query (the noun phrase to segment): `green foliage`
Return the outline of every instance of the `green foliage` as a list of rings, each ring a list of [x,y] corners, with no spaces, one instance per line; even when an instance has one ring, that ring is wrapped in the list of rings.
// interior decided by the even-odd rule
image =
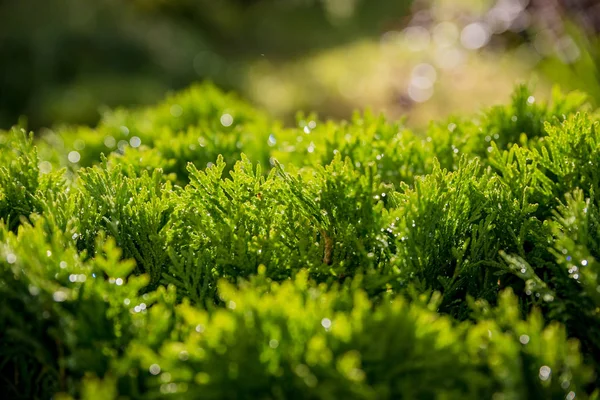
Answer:
[[[550,106],[534,103],[524,87],[518,88],[510,105],[483,112],[476,120],[453,119],[416,133],[367,113],[341,123],[319,121],[313,116],[299,116],[298,127],[283,127],[236,98],[204,84],[175,95],[156,107],[108,112],[97,128],[66,128],[33,141],[17,128],[0,134],[0,294],[0,378],[10,398],[320,398],[474,398],[597,398],[600,362],[600,263],[599,141],[595,116],[582,113],[580,96],[556,97]]]
[[[2,384],[12,398],[43,398],[52,393],[74,387],[84,373],[105,374],[111,358],[122,352],[121,347],[129,341],[134,316],[123,306],[124,302],[136,301],[138,291],[149,282],[145,276],[128,276],[135,266],[133,261],[120,261],[121,253],[112,240],[104,242],[98,239],[101,250],[91,262],[84,262],[75,248],[64,241],[60,234],[45,235],[41,225],[22,227],[16,235],[2,227],[1,289],[3,302],[0,314],[2,330],[1,336]]]
[[[145,272],[150,275],[152,283],[158,283],[167,257],[165,227],[168,223],[172,207],[170,199],[171,184],[163,181],[162,171],[156,168],[151,175],[146,171],[142,171],[138,177],[133,167],[121,164],[110,166],[105,158],[100,166],[80,170],[76,184],[81,187],[79,195],[75,201],[74,217],[77,219],[79,230],[71,236],[77,241],[77,247],[90,255],[94,255],[94,241],[100,231],[104,231],[113,236],[121,249],[125,258],[132,258],[136,261],[139,272]]]
[[[477,161],[469,161],[464,157],[456,172],[449,173],[436,166],[433,173],[416,182],[414,189],[407,189],[402,193],[396,193],[394,199],[399,205],[395,211],[398,221],[395,231],[399,239],[396,256],[399,276],[416,277],[425,287],[443,291],[444,297],[441,308],[464,318],[469,311],[462,300],[467,293],[478,298],[495,299],[500,283],[499,250],[525,254],[526,241],[545,240],[549,234],[532,215],[537,206],[510,197],[506,187],[489,169],[483,170]],[[537,248],[528,251],[531,258],[539,257]]]
[[[157,106],[131,110],[122,109],[106,112],[96,130],[85,127],[66,127],[41,138],[54,148],[58,143],[64,149],[60,154],[52,151],[44,156],[61,165],[73,165],[66,156],[72,152],[77,153],[76,166],[90,166],[99,162],[101,153],[125,156],[128,164],[136,165],[138,169],[153,170],[160,167],[166,174],[174,174],[174,179],[181,184],[187,183],[187,164],[191,163],[203,169],[220,155],[231,165],[240,158],[241,149],[258,162],[268,163],[269,157],[266,144],[271,130],[277,127],[267,116],[251,107],[232,94],[222,94],[213,84],[202,84],[173,95]]]
[[[42,212],[44,199],[62,190],[62,184],[60,174],[41,174],[38,165],[37,149],[34,147],[32,134],[28,136],[23,130],[14,127],[9,134],[0,136],[0,218],[5,221],[10,229],[15,230],[23,218],[27,220],[32,213]]]

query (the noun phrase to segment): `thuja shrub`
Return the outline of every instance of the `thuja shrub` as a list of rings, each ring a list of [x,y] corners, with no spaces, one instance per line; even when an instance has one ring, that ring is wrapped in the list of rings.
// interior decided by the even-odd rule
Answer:
[[[108,112],[97,127],[64,127],[32,136],[17,127],[0,135],[0,383],[8,398],[102,399],[177,398],[461,399],[598,398],[600,381],[600,198],[600,139],[597,118],[581,94],[555,95],[549,104],[537,102],[523,86],[517,88],[511,102],[472,116],[434,122],[422,133],[365,112],[346,122],[320,121],[313,115],[299,115],[297,127],[287,127],[235,97],[206,84],[169,97],[156,107]]]

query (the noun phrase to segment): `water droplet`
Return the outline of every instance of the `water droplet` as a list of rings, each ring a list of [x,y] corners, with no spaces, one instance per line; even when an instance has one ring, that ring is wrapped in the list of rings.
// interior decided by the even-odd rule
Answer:
[[[115,147],[116,143],[116,141],[114,137],[112,136],[106,136],[104,140],[104,144],[106,147],[111,148]]]
[[[279,342],[277,340],[273,339],[271,339],[269,343],[269,346],[273,349],[277,348],[279,344]]]
[[[11,264],[15,263],[17,259],[16,255],[12,253],[8,253],[6,256],[6,261],[10,264]]]
[[[539,378],[544,381],[548,380],[550,376],[551,372],[551,368],[547,366],[542,366],[539,371]]]
[[[131,147],[136,148],[140,146],[141,144],[141,140],[139,137],[135,136],[133,136],[130,140],[129,142],[131,146]]]
[[[79,152],[75,151],[72,151],[68,153],[68,160],[72,163],[76,163],[80,161],[81,157]]]
[[[332,324],[331,320],[327,318],[323,318],[321,322],[321,325],[326,329],[330,329],[330,328]]]
[[[480,22],[476,22],[468,25],[462,30],[461,35],[461,42],[464,47],[471,50],[475,50],[480,48],[486,45],[490,39],[490,32],[488,26],[485,24]]]
[[[420,103],[426,102],[428,100],[432,97],[434,92],[433,85],[428,86],[424,84],[421,79],[412,79],[408,87],[407,92],[408,96],[415,102]]]
[[[67,298],[67,294],[63,291],[60,290],[53,293],[53,300],[57,302],[62,302],[66,300]]]
[[[549,302],[553,301],[554,299],[553,295],[547,293],[547,294],[544,295],[543,298],[544,301]]]
[[[524,345],[529,343],[530,339],[528,335],[523,334],[523,335],[520,336],[519,341]]]
[[[163,372],[165,373],[161,374],[161,381],[165,382],[166,383],[171,381],[171,374],[167,372]]]
[[[158,375],[160,373],[161,369],[159,365],[157,364],[152,364],[149,369],[149,372],[153,375]]]
[[[233,123],[233,117],[229,114],[226,113],[221,116],[220,121],[223,126],[228,127],[232,125]]]
[[[588,262],[587,260],[582,260],[581,263],[582,264],[580,265],[587,266]]]
[[[117,278],[115,282],[117,286],[121,286],[123,283],[123,279],[121,278]]]

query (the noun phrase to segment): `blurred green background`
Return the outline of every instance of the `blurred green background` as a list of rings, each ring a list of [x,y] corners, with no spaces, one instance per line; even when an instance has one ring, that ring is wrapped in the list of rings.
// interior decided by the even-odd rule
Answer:
[[[152,104],[170,91],[180,89],[196,81],[209,80],[226,89],[232,89],[284,120],[292,121],[296,110],[316,111],[322,117],[347,118],[353,110],[369,108],[393,118],[406,117],[409,124],[421,125],[454,112],[466,112],[507,99],[515,83],[526,82],[535,88],[536,96],[546,96],[554,83],[566,90],[583,88],[597,104],[600,100],[598,32],[600,28],[600,1],[590,0],[267,0],[0,0],[0,128],[8,128],[25,115],[32,130],[64,123],[95,124],[106,107]]]

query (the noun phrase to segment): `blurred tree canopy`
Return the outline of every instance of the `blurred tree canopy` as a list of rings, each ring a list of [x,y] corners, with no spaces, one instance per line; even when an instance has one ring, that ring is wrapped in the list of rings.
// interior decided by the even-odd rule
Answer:
[[[240,83],[240,71],[244,62],[264,56],[276,59],[289,59],[313,50],[335,45],[360,37],[381,34],[389,23],[404,16],[411,1],[390,2],[382,0],[199,0],[137,0],[133,1],[119,0],[0,0],[0,127],[9,127],[22,115],[26,115],[32,128],[51,125],[57,121],[92,123],[97,119],[99,106],[145,104],[155,101],[168,90],[181,88],[193,81],[209,78],[224,88],[237,88]]]
[[[479,108],[488,102],[504,101],[515,81],[535,81],[541,93],[554,82],[568,89],[584,89],[595,103],[600,105],[600,5],[594,0],[397,0],[18,0],[0,0],[0,128],[8,128],[25,115],[32,130],[61,123],[95,124],[104,107],[130,106],[154,103],[168,91],[180,89],[195,81],[211,80],[224,89],[234,89],[288,122],[297,109],[319,112],[325,116],[348,118],[352,109],[370,107],[393,118],[410,113],[413,120],[426,121],[444,114]],[[436,93],[415,103],[408,92],[417,66],[421,64],[436,66],[436,77],[426,89]],[[438,58],[454,58],[458,67],[451,69],[435,65]],[[463,36],[474,35],[475,43],[465,45]]]

